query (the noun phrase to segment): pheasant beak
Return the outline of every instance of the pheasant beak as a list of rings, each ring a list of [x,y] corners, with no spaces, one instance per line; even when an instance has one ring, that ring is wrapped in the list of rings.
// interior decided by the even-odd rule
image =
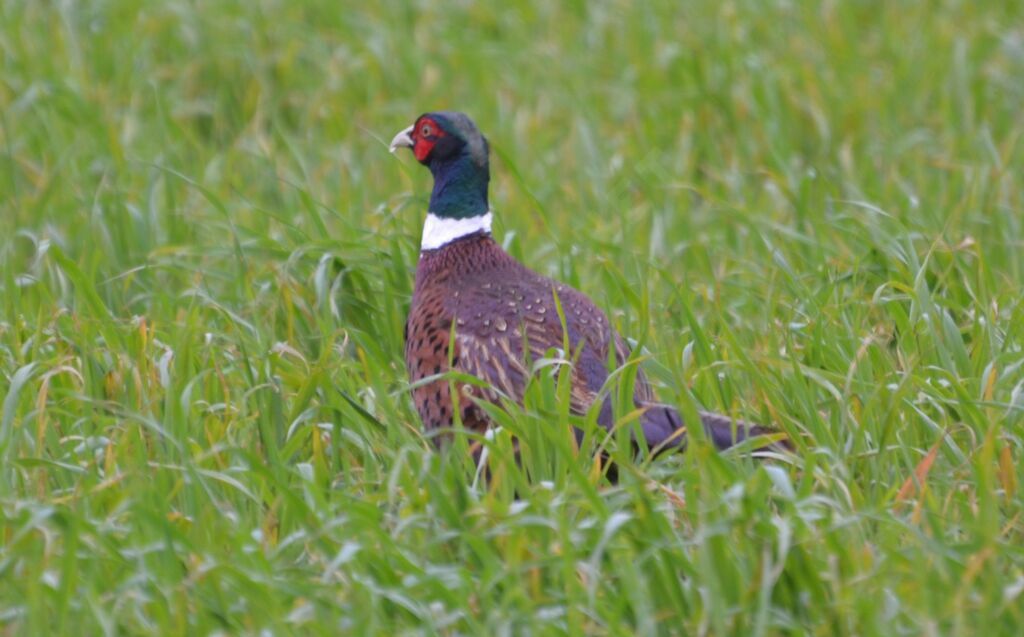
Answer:
[[[389,149],[391,153],[395,153],[400,148],[405,147],[410,148],[414,147],[414,142],[411,135],[414,129],[414,126],[410,126],[395,135],[391,142]]]

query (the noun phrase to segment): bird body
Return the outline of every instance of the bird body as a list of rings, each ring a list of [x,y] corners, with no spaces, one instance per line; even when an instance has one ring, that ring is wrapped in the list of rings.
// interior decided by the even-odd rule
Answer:
[[[429,167],[435,179],[407,324],[405,357],[415,406],[427,431],[449,428],[458,420],[469,430],[484,433],[491,423],[478,401],[498,402],[502,397],[521,403],[531,376],[531,363],[568,344],[570,351],[562,354],[572,361],[570,410],[581,415],[596,407],[598,424],[609,430],[614,425],[610,397],[601,393],[611,370],[626,363],[631,352],[603,312],[584,293],[532,271],[501,248],[491,236],[491,213],[487,203],[488,166],[486,141],[466,115],[446,112],[424,114],[413,126],[396,135],[391,148],[411,147],[418,161]],[[682,418],[674,408],[657,403],[647,380],[641,370],[635,381],[634,402],[643,411],[639,425],[650,448],[685,446],[686,432]],[[719,449],[767,430],[715,414],[701,413],[702,427]],[[478,378],[483,384],[451,383],[443,375],[451,369]],[[462,394],[453,400],[452,387]]]

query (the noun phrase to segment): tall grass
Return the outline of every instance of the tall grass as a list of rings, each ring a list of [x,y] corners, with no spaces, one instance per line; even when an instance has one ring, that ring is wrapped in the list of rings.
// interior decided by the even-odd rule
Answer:
[[[0,5],[0,630],[11,635],[78,634],[1020,634],[1024,625],[1024,505],[1020,491],[1024,416],[1024,6],[1019,3],[908,2],[530,3],[183,1],[7,2]],[[388,156],[385,142],[423,110],[460,109],[473,115],[492,143],[492,201],[501,241],[526,264],[587,291],[638,346],[661,398],[691,410],[696,404],[777,426],[795,437],[798,455],[768,464],[695,446],[687,455],[632,462],[621,452],[618,484],[563,437],[569,417],[557,380],[541,376],[524,404],[494,411],[505,426],[488,446],[494,474],[484,482],[462,455],[432,452],[408,399],[401,342],[430,176],[413,161]],[[511,461],[511,433],[523,437],[523,464]]]

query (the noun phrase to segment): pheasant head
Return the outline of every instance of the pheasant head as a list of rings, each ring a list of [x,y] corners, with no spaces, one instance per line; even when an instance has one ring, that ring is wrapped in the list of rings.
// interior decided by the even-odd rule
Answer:
[[[396,134],[389,147],[393,153],[400,148],[410,148],[417,160],[431,171],[434,181],[423,238],[422,250],[436,249],[462,236],[482,231],[490,232],[491,218],[488,202],[489,166],[487,141],[470,118],[462,113],[441,111],[422,114],[413,125]]]

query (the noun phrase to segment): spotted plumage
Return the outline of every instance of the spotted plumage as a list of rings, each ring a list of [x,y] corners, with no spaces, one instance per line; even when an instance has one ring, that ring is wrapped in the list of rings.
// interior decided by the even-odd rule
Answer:
[[[489,178],[487,143],[471,120],[461,113],[426,113],[411,127],[397,134],[391,148],[408,147],[433,174],[435,182],[424,232],[413,297],[406,328],[406,361],[415,405],[425,428],[430,431],[453,426],[456,404],[463,427],[483,433],[490,424],[478,401],[497,402],[502,397],[521,402],[530,376],[530,362],[564,346],[566,330],[572,360],[571,411],[582,415],[598,403],[598,423],[607,429],[613,425],[610,398],[599,393],[609,374],[609,359],[617,366],[627,361],[630,351],[604,314],[584,293],[534,272],[511,257],[491,237],[487,189]],[[640,424],[647,444],[653,449],[685,445],[685,428],[677,409],[657,403],[644,373],[638,372],[633,400],[643,411]],[[703,428],[717,447],[725,448],[746,437],[769,432],[759,427],[707,412],[701,414]],[[450,383],[444,374],[452,369],[484,381],[482,386],[469,383]],[[460,395],[453,400],[449,390],[454,386]],[[564,318],[565,330],[558,312],[559,304]]]

